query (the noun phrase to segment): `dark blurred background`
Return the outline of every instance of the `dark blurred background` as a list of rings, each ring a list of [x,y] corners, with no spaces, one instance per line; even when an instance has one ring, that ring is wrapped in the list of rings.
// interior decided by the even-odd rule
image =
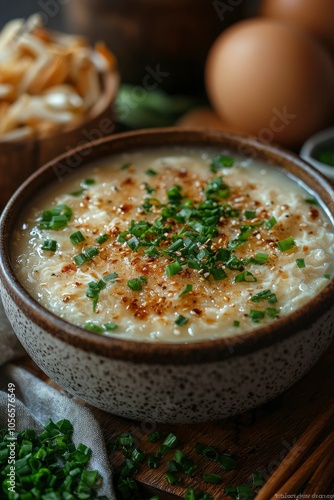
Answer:
[[[13,0],[0,0],[0,27],[13,18],[26,17],[36,12],[41,13],[46,27],[86,35],[91,41],[104,40],[117,57],[123,82],[135,84],[141,83],[147,72],[170,74],[168,78],[158,81],[160,88],[171,93],[201,94],[204,88],[203,77],[203,67],[209,49],[218,34],[231,24],[254,13],[257,0],[236,0],[230,1],[212,0]]]

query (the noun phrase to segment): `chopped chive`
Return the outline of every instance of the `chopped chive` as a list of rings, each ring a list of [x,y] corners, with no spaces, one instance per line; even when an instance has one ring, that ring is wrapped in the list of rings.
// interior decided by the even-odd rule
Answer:
[[[145,174],[152,177],[153,176],[157,175],[157,172],[156,171],[152,169],[147,169],[149,170],[146,170]]]
[[[250,486],[246,484],[241,484],[234,488],[225,488],[224,491],[227,495],[233,496],[238,500],[253,500],[255,496],[255,494],[252,490]]]
[[[74,256],[73,259],[76,265],[80,266],[87,262],[88,261],[86,255],[85,255],[82,253],[81,253]]]
[[[132,236],[132,238],[131,239],[127,241],[127,243],[129,247],[132,251],[136,251],[140,245],[140,242],[136,236]]]
[[[275,217],[273,216],[271,217],[266,221],[264,225],[267,230],[268,228],[268,230],[275,226],[277,223],[277,221]]]
[[[319,205],[319,204],[318,200],[314,197],[312,198],[305,198],[304,201],[309,204],[314,205]]]
[[[155,258],[159,256],[160,254],[160,253],[155,246],[150,246],[150,247],[144,250],[145,255]]]
[[[57,241],[48,239],[47,241],[46,239],[41,247],[42,250],[50,251],[52,252],[56,252],[57,248]]]
[[[274,308],[268,308],[270,307],[266,308],[265,312],[269,317],[274,318],[278,317],[279,313],[279,311],[278,310]]]
[[[259,321],[265,317],[265,311],[251,309],[249,315],[253,322],[258,323]]]
[[[99,244],[102,244],[108,240],[109,239],[109,235],[107,234],[103,234],[101,235],[94,240]]]
[[[258,262],[262,264],[267,262],[270,254],[259,252],[255,255],[255,260]]]
[[[123,164],[121,168],[122,172],[124,170],[126,170],[132,166],[132,163],[130,162],[126,162],[128,163]]]
[[[81,232],[82,231],[76,231],[70,235],[70,239],[73,245],[77,245],[82,242],[85,241],[85,238]]]
[[[262,291],[251,297],[251,301],[257,303],[258,303],[262,300],[266,300],[270,303],[275,303],[277,302],[277,298],[275,294],[271,292],[272,291],[268,289],[263,291]]]
[[[248,271],[245,271],[235,276],[235,282],[256,282],[257,280],[257,279],[253,274]]]
[[[245,210],[244,215],[246,219],[254,219],[256,216],[256,211],[252,210]]]
[[[118,325],[112,322],[113,323],[105,323],[103,326],[106,331],[113,331],[118,328]]]
[[[117,441],[119,446],[126,446],[124,447],[133,446],[135,443],[135,439],[133,435],[128,433],[123,433],[119,435],[118,434]]]
[[[223,268],[219,268],[213,267],[211,269],[211,273],[214,279],[217,281],[223,280],[227,278],[227,275]]]
[[[235,327],[239,327],[240,325],[240,321],[236,320],[233,321],[233,326]]]
[[[149,194],[151,194],[156,191],[156,189],[152,187],[147,183],[146,182],[144,183],[145,191]]]
[[[168,470],[165,474],[165,476],[169,484],[173,485],[175,484],[179,484],[182,482],[182,478],[178,476],[178,475],[173,472],[168,472]]]
[[[297,260],[296,258],[296,263],[299,269],[300,268],[305,268],[306,266],[304,258],[298,258]]]
[[[90,247],[83,252],[86,256],[88,260],[92,260],[92,258],[99,254],[99,249],[96,247]]]
[[[73,214],[72,209],[68,206],[64,204],[59,205],[55,206],[48,210],[44,210],[41,216],[38,220],[38,227],[41,229],[52,229],[57,230],[66,227],[68,222],[72,218]]]
[[[106,287],[106,283],[102,280],[98,281],[93,281],[88,283],[88,288],[86,291],[86,296],[89,298],[93,299],[93,311],[95,312],[99,299],[100,292]]]
[[[179,439],[172,433],[170,433],[165,439],[163,443],[163,445],[168,447],[168,448],[172,449],[177,447],[179,443]]]
[[[224,168],[222,167],[228,168],[232,167],[235,163],[235,159],[231,156],[225,155],[216,155],[213,159],[211,164],[210,167],[211,172],[216,173],[221,169]]]
[[[331,275],[327,273],[325,273],[324,275],[324,279],[325,278],[329,280],[331,279]]]
[[[84,180],[83,180],[81,184],[82,187],[86,187],[92,185],[93,185],[97,182],[93,179],[89,178]]]
[[[127,283],[128,287],[135,291],[141,291],[143,287],[142,288],[142,284],[147,282],[147,279],[144,277],[139,277],[141,278],[136,278],[128,280]]]
[[[179,326],[183,326],[188,323],[189,319],[189,318],[184,317],[183,315],[179,315],[177,319],[175,320],[175,324]]]
[[[114,281],[119,277],[118,273],[114,272],[115,273],[110,273],[110,274],[103,277],[104,282],[105,281],[109,281],[113,282]]]
[[[176,261],[170,264],[165,267],[166,275],[169,277],[171,277],[178,273],[183,269],[178,261]]]
[[[103,328],[93,323],[88,322],[88,323],[85,324],[84,328],[89,331],[96,333],[103,333]]]
[[[165,434],[159,431],[155,431],[155,432],[150,433],[148,437],[150,442],[150,443],[154,443],[159,441],[160,440],[164,438]]]
[[[217,484],[221,483],[222,479],[222,478],[220,475],[216,474],[208,474],[204,473],[203,476],[203,481],[206,483]]]
[[[262,475],[261,472],[257,471],[255,471],[252,475],[252,479],[253,485],[255,488],[258,487],[260,487],[264,485],[264,480]]]
[[[283,252],[289,251],[295,247],[297,246],[292,236],[291,236],[283,240],[276,242],[276,244],[280,251]]]
[[[220,465],[221,468],[226,471],[234,469],[237,467],[237,463],[236,462],[232,456],[226,453],[223,453],[219,455],[218,461]]]
[[[179,297],[181,297],[185,295],[186,294],[187,294],[193,290],[193,285],[191,284],[187,284],[183,290],[179,295]]]
[[[158,458],[152,455],[148,455],[148,467],[151,469],[156,469],[158,466],[159,462]]]

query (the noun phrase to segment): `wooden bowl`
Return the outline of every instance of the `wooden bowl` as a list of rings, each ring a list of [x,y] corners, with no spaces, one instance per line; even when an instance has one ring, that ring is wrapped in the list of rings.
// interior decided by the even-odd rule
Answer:
[[[114,132],[115,127],[113,117],[112,107],[119,85],[119,76],[116,71],[105,75],[103,82],[104,91],[101,98],[80,123],[71,126],[56,135],[51,135],[43,138],[29,139],[18,141],[0,141],[0,211],[9,198],[24,180],[40,167],[57,156],[85,143],[107,136]]]
[[[58,165],[66,165],[70,157],[78,154],[82,160],[76,171],[92,161],[103,159],[115,154],[150,148],[174,146],[216,147],[266,161],[298,179],[311,189],[327,207],[328,212],[334,220],[334,190],[324,177],[296,155],[249,138],[213,131],[162,129],[116,135],[100,140],[59,157],[31,176],[14,195],[3,213],[0,228],[0,266],[1,294],[6,312],[17,335],[27,351],[44,372],[69,392],[102,409],[129,418],[162,422],[198,422],[230,416],[262,404],[286,390],[309,370],[330,343],[334,334],[334,276],[320,293],[292,313],[251,331],[225,338],[184,343],[154,343],[101,336],[73,325],[49,312],[30,296],[17,279],[11,261],[11,241],[20,215],[30,201],[48,185],[56,182],[56,174]]]

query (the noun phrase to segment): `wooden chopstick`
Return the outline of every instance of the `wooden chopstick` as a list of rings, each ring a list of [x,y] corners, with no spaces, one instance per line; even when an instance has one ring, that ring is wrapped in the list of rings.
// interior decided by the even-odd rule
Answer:
[[[334,445],[332,449],[324,460],[320,464],[314,473],[312,477],[308,482],[308,484],[303,493],[311,495],[314,494],[322,494],[326,492],[330,485],[333,480],[334,474]]]
[[[334,413],[334,404],[332,404],[325,412],[315,419],[298,440],[266,483],[261,489],[256,497],[256,500],[267,500],[273,497],[281,487],[297,469],[299,465],[303,462],[304,457],[333,417]]]
[[[326,438],[319,446],[307,459],[299,469],[284,483],[276,493],[276,495],[280,495],[297,493],[303,485],[305,485],[312,476],[322,461],[327,458],[328,454],[332,449],[334,445],[334,432],[331,432]]]

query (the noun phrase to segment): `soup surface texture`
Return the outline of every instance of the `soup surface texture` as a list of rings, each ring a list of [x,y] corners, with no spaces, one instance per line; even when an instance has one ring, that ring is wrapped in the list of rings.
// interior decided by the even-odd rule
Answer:
[[[307,302],[325,287],[333,273],[334,261],[334,239],[333,226],[325,212],[310,192],[280,170],[255,160],[237,156],[224,151],[201,151],[194,149],[168,148],[118,155],[79,170],[51,186],[27,208],[15,234],[13,261],[17,275],[25,288],[40,304],[65,320],[97,333],[131,339],[167,342],[184,342],[227,337],[257,328],[290,313]]]

